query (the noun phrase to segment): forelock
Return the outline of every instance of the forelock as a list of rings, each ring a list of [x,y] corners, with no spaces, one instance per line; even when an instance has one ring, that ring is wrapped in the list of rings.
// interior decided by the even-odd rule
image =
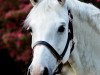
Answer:
[[[40,15],[40,13],[42,17],[42,14],[44,14],[48,12],[51,13],[49,12],[54,11],[58,13],[59,15],[63,13],[64,14],[66,14],[67,8],[65,11],[65,8],[60,5],[57,1],[58,0],[43,0],[42,2],[36,5],[32,8],[30,12],[26,18],[24,22],[24,26],[25,28],[29,27],[29,24],[32,19],[35,20],[31,17],[35,15],[36,16]],[[62,13],[59,13],[60,10]]]

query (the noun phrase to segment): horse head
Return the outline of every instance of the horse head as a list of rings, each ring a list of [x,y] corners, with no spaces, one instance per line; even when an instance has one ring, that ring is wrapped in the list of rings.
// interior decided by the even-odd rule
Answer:
[[[66,0],[30,0],[33,6],[34,6],[28,15],[25,21],[25,27],[32,31],[30,32],[32,36],[32,42],[31,46],[33,50],[33,59],[31,64],[29,68],[30,70],[31,75],[52,75],[60,73],[62,68],[63,64],[66,63],[69,58],[70,54],[72,50],[71,43],[72,45],[71,41],[73,38],[73,30],[71,20],[71,14],[69,10],[67,9],[66,4]]]

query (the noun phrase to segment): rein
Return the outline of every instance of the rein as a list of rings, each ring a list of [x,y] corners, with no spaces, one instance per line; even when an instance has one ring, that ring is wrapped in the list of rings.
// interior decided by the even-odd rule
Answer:
[[[34,44],[33,49],[38,45],[43,45],[49,49],[49,50],[52,54],[57,60],[58,63],[57,66],[56,65],[53,71],[53,75],[61,73],[62,68],[64,64],[62,62],[63,58],[65,55],[67,51],[70,41],[72,41],[72,46],[70,50],[70,52],[71,54],[74,48],[74,44],[75,44],[73,40],[73,28],[72,21],[73,17],[70,11],[71,10],[68,10],[68,14],[70,17],[69,23],[68,26],[69,31],[68,34],[68,38],[64,49],[62,53],[63,54],[58,54],[56,50],[47,42],[45,41],[38,41]]]

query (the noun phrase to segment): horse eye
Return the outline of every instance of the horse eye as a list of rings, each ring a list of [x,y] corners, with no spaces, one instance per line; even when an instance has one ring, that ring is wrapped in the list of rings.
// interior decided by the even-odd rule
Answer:
[[[65,27],[63,25],[58,28],[58,32],[64,32],[65,31]]]

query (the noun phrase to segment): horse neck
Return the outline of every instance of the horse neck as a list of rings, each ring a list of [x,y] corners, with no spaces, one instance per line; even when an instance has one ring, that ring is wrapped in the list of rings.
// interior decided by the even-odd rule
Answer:
[[[87,21],[88,21],[90,26],[100,35],[100,9],[96,7],[91,4],[86,4],[88,3],[81,2],[77,0],[66,0],[66,5],[68,9],[73,10],[71,11],[75,13],[72,13],[76,15],[81,19]]]
[[[88,23],[85,22],[80,20],[76,15],[76,18],[73,18],[76,20],[73,20],[73,27],[74,31],[75,41],[76,43],[75,48],[72,54],[75,62],[77,63],[74,63],[78,65],[77,66],[86,71],[89,71],[86,69],[91,69],[92,73],[93,72],[91,75],[95,75],[97,74],[93,74],[96,72],[94,72],[95,70],[98,66],[100,66],[100,65],[98,65],[96,64],[100,63],[99,56],[100,58],[100,50],[99,52],[100,46],[100,38],[99,40],[100,36],[100,35],[99,35],[92,29],[93,28],[89,26]]]
[[[98,25],[95,23],[93,23],[94,21],[92,23],[94,24],[91,24],[91,18],[92,19],[94,18],[90,17],[90,14],[93,14],[91,13],[90,12],[82,10],[83,7],[83,10],[85,6],[83,5],[85,4],[80,5],[76,4],[79,6],[74,7],[70,5],[69,8],[70,6],[69,10],[70,9],[73,16],[73,26],[74,34],[76,42],[76,45],[74,50],[72,54],[72,57],[69,59],[72,59],[74,63],[71,64],[78,70],[76,71],[80,71],[79,75],[83,75],[81,74],[86,75],[84,74],[89,75],[100,75],[98,74],[100,70],[99,64],[100,62],[99,58],[100,56],[100,49],[99,51],[100,47],[100,35],[95,29],[93,25],[95,24]],[[86,9],[87,10],[89,9],[89,7]],[[93,8],[94,10],[95,8],[95,7]],[[92,6],[91,8],[92,10]]]

